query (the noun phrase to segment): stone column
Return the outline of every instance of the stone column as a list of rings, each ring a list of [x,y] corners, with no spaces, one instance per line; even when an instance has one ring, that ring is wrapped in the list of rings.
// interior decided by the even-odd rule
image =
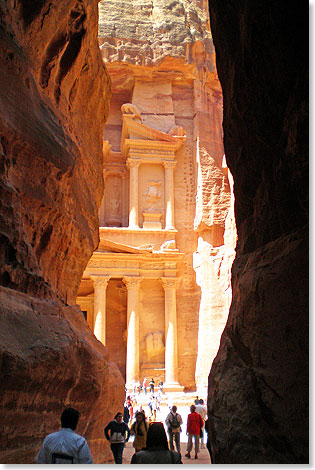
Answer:
[[[129,190],[130,194],[129,201],[129,228],[134,229],[139,228],[138,223],[138,194],[139,190],[138,185],[138,169],[141,162],[138,160],[134,160],[129,158],[127,161],[127,165],[130,171]]]
[[[161,279],[165,294],[165,380],[164,389],[170,391],[183,389],[178,382],[178,363],[177,340],[177,324],[176,301],[176,294],[177,278],[165,278],[161,278]]]
[[[106,290],[107,286],[110,276],[94,275],[96,276],[91,276],[94,286],[94,333],[97,339],[105,345],[106,345]]]
[[[166,206],[165,229],[167,230],[174,229],[174,173],[174,169],[177,163],[173,161],[164,161],[163,163],[165,170],[165,196]]]
[[[139,381],[139,289],[142,278],[129,276],[122,278],[126,285],[128,293],[127,296],[127,346],[126,369],[126,380],[127,388],[132,388],[132,384]]]

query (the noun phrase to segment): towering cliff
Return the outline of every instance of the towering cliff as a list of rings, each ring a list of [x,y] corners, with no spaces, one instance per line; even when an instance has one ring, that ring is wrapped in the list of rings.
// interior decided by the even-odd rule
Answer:
[[[241,0],[233,2],[210,0],[211,26],[216,50],[218,71],[224,98],[224,143],[227,162],[235,180],[235,215],[239,239],[232,274],[233,299],[228,321],[221,340],[220,348],[209,377],[209,411],[211,418],[211,445],[214,463],[308,463],[308,69],[307,4],[294,9],[288,2],[249,2]]]
[[[79,430],[87,436],[96,462],[104,461],[108,452],[104,445],[102,428],[110,413],[123,401],[123,383],[118,370],[108,362],[105,349],[93,336],[78,308],[73,306],[77,288],[87,261],[98,244],[98,208],[103,190],[102,169],[102,131],[108,112],[110,93],[109,79],[102,62],[97,43],[97,1],[66,0],[62,2],[1,1],[0,12],[0,157],[0,181],[1,185],[0,226],[1,247],[0,256],[0,339],[1,389],[0,459],[1,463],[32,463],[43,436],[59,427],[59,416],[65,404],[77,407],[82,414]]]

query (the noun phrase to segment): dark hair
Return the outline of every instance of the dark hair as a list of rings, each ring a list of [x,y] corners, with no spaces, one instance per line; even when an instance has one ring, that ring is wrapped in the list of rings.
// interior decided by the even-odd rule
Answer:
[[[117,419],[118,415],[124,416],[123,415],[123,413],[121,412],[120,412],[116,413],[116,415],[114,417],[114,419]]]
[[[202,400],[201,398],[199,401],[199,404],[203,404],[204,402],[203,398]]]
[[[147,432],[146,448],[148,449],[154,447],[159,447],[164,449],[165,450],[169,450],[167,438],[163,423],[159,422],[153,422],[149,427],[148,434]]]
[[[68,407],[62,412],[61,417],[60,416],[62,428],[69,428],[73,430],[75,430],[77,426],[77,425],[80,415],[79,411],[76,410],[70,407]]]
[[[175,412],[177,411],[177,406],[175,405],[172,406],[172,411]]]

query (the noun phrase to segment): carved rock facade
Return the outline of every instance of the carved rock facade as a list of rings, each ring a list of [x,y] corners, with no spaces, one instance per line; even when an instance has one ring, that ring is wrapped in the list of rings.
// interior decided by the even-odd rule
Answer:
[[[100,4],[99,40],[101,52],[112,82],[112,97],[109,117],[104,130],[103,139],[105,191],[100,211],[100,244],[85,270],[77,302],[86,313],[89,324],[99,338],[104,334],[110,357],[118,357],[117,348],[123,346],[125,360],[120,359],[119,366],[129,386],[150,376],[165,382],[165,389],[199,390],[204,396],[210,367],[218,349],[221,334],[225,324],[231,299],[230,272],[235,246],[235,226],[230,222],[231,192],[222,141],[222,94],[216,73],[207,4],[199,1],[179,1],[127,2],[103,0]],[[125,299],[114,303],[111,296],[124,281],[124,276],[135,276],[139,282],[137,295],[135,321],[141,327],[136,333],[128,304],[130,295],[128,285]],[[116,316],[120,318],[120,331],[127,331],[126,343],[113,342],[111,331]],[[99,297],[93,284],[96,275],[110,277],[105,293]],[[147,346],[147,338],[157,337],[161,331],[163,335],[156,357]],[[137,358],[130,366],[133,372],[128,371],[129,357]],[[166,286],[166,280],[175,282],[172,288]],[[96,320],[101,316],[106,327]],[[99,298],[104,306],[100,314]]]

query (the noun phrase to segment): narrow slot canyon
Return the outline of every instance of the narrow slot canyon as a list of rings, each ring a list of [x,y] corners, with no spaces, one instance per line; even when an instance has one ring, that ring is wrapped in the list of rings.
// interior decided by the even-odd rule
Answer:
[[[308,371],[308,33],[308,13],[303,5],[296,11],[282,1],[276,5],[238,1],[231,6],[226,0],[155,0],[151,1],[66,0],[62,2],[6,0],[0,5],[0,112],[1,203],[0,208],[0,347],[1,381],[0,464],[33,463],[44,437],[60,427],[59,417],[66,405],[78,409],[81,415],[77,431],[86,438],[95,464],[113,462],[103,428],[123,406],[126,387],[129,393],[147,377],[163,382],[165,393],[175,397],[198,395],[207,399],[212,464],[308,464]]]

